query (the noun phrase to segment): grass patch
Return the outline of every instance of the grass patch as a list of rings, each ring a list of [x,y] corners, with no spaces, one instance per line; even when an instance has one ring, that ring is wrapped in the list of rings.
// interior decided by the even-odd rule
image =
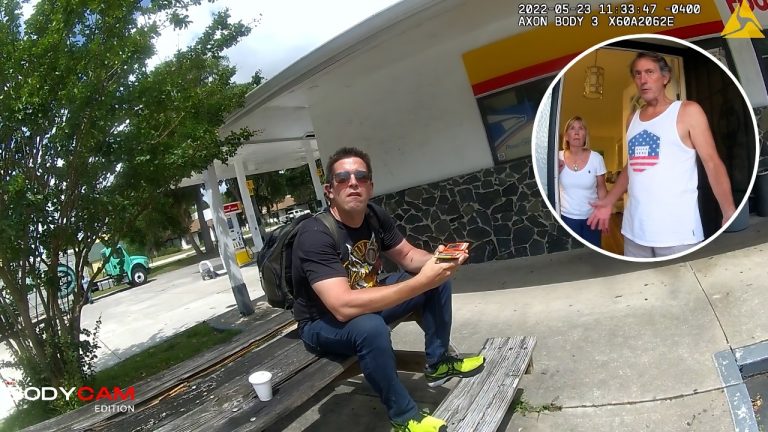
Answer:
[[[523,415],[532,414],[540,414],[543,412],[556,412],[562,410],[562,406],[557,404],[555,400],[547,404],[541,405],[534,405],[522,398],[513,401],[512,407],[514,412],[519,413]]]
[[[151,268],[150,277],[156,275],[180,269],[191,265],[195,265],[204,260],[209,258],[202,257],[196,254],[192,254],[194,255],[180,259],[162,264]]]
[[[107,387],[111,389],[116,386],[123,389],[164,371],[171,367],[202,353],[218,345],[228,341],[241,332],[240,330],[216,330],[204,322],[181,332],[158,344],[128,358],[106,369],[99,371],[87,385],[93,388]],[[16,431],[59,415],[42,404],[35,404],[16,410],[0,422],[0,431]]]
[[[191,253],[195,254],[194,249],[186,249],[184,250],[180,250],[176,252],[163,255],[160,255],[150,258],[150,265],[154,267],[156,262],[169,259],[186,255]]]
[[[180,246],[169,246],[171,247],[166,247],[154,253],[154,259],[158,259],[175,256],[176,255],[185,253],[189,250],[184,249]]]
[[[5,432],[15,432],[54,417],[58,414],[47,406],[39,402],[35,402],[25,407],[14,411],[8,416],[0,421],[0,431]]]
[[[163,342],[138,353],[108,368],[95,373],[92,383],[92,387],[97,388],[102,386],[111,387],[117,386],[123,388],[134,384],[146,378],[157,374],[200,353],[220,344],[228,341],[238,334],[241,330],[218,330],[211,327],[206,323],[200,323],[175,335]]]

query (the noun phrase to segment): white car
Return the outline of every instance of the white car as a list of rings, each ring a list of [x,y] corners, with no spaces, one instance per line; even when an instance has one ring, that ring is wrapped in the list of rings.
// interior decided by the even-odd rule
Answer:
[[[305,209],[292,209],[287,213],[287,217],[289,221],[295,219],[304,214],[309,214],[310,212],[309,210]]]

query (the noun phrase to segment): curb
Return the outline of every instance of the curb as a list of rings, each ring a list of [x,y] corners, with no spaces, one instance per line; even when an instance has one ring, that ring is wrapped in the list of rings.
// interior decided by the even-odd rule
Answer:
[[[743,379],[762,373],[768,369],[768,340],[756,344],[715,353],[713,357],[728,403],[735,431],[752,432],[757,432],[761,430],[757,423],[752,406],[752,401]]]

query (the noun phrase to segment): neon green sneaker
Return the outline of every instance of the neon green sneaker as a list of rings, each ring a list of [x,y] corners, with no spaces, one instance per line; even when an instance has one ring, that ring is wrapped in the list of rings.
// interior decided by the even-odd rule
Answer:
[[[447,424],[442,420],[428,415],[426,411],[421,411],[418,418],[409,420],[406,424],[399,424],[392,421],[392,432],[447,432]]]
[[[458,377],[465,378],[474,376],[480,373],[484,369],[485,358],[481,355],[471,357],[461,358],[451,356],[447,356],[435,365],[425,370],[425,376],[428,386],[435,387],[443,384],[453,377]]]

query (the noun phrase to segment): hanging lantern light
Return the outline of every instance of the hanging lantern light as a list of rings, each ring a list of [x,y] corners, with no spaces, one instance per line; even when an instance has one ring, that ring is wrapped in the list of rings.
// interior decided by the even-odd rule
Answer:
[[[583,97],[590,99],[602,99],[603,95],[605,74],[604,68],[597,65],[597,50],[595,50],[595,60],[594,65],[588,66],[585,70],[585,76]]]

